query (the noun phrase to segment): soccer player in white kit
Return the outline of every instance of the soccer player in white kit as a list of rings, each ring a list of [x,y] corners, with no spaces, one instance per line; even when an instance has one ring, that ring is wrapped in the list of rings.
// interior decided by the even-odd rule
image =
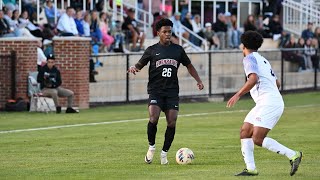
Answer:
[[[284,109],[284,103],[281,95],[279,91],[280,84],[269,62],[256,51],[261,47],[263,40],[261,35],[254,31],[247,31],[241,36],[241,40],[244,57],[243,61],[244,69],[247,78],[247,82],[243,86],[227,103],[227,107],[231,107],[236,104],[240,97],[250,91],[251,96],[257,105],[248,113],[241,128],[240,134],[242,154],[247,168],[235,176],[252,176],[259,175],[255,165],[254,156],[254,144],[265,148],[271,151],[285,156],[289,158],[291,166],[290,175],[293,176],[297,171],[302,158],[302,152],[292,150],[286,147],[275,140],[267,136],[268,132],[275,126],[282,114]]]

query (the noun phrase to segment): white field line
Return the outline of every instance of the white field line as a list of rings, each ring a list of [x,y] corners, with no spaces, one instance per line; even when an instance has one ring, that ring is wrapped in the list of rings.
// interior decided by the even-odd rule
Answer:
[[[45,130],[67,128],[74,127],[91,126],[109,124],[113,124],[130,122],[134,122],[145,121],[149,119],[147,118],[141,118],[139,119],[132,119],[111,121],[105,122],[89,123],[77,124],[69,125],[53,126],[37,128],[23,129],[14,130],[0,131],[0,134],[13,133],[21,132],[36,131]],[[250,110],[236,110],[232,111],[222,111],[206,113],[200,113],[186,114],[180,115],[177,117],[183,117],[200,116],[216,114],[226,114],[238,112],[247,112]],[[288,108],[301,108],[308,107],[319,106],[319,104],[312,104],[310,105],[294,106]],[[160,117],[160,119],[164,119],[166,117]]]

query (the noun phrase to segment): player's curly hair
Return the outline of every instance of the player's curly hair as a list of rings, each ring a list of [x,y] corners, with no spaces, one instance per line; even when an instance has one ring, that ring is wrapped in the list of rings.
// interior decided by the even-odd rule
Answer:
[[[241,37],[241,42],[244,46],[245,48],[253,50],[258,50],[261,46],[263,42],[263,37],[259,33],[255,31],[249,31],[251,30],[244,32]]]
[[[173,27],[173,25],[172,21],[166,18],[162,18],[164,19],[161,19],[157,22],[155,27],[157,32],[158,31],[160,30],[162,26],[169,26]]]

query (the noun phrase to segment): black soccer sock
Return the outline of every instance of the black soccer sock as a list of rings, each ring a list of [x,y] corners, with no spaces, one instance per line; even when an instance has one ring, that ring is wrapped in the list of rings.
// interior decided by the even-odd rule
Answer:
[[[147,131],[148,137],[149,145],[153,145],[155,144],[155,140],[157,131],[157,124],[151,123],[150,120],[147,127]]]
[[[165,139],[164,144],[162,150],[166,152],[169,150],[172,143],[174,139],[175,131],[176,128],[175,127],[171,128],[173,127],[167,127],[165,135]]]

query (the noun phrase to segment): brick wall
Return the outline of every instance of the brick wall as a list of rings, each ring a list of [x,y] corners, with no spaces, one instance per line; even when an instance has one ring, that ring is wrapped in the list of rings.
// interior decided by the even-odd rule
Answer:
[[[62,83],[61,87],[63,87],[71,90],[75,92],[74,101],[74,106],[81,108],[89,108],[89,58],[91,51],[90,39],[86,38],[72,37],[57,37],[53,39],[54,47],[54,52],[56,60],[56,65],[59,69],[61,73],[62,79]],[[61,102],[63,106],[66,106],[66,99],[61,99],[60,103]]]
[[[37,45],[37,39],[25,38],[0,38],[0,52],[1,56],[4,55],[10,55],[11,50],[16,51],[16,73],[15,71],[16,77],[16,98],[21,97],[27,100],[28,99],[27,94],[27,78],[29,71],[36,71],[37,51],[36,47]],[[3,108],[4,104],[6,100],[11,98],[11,58],[1,58],[0,73],[0,108]]]

